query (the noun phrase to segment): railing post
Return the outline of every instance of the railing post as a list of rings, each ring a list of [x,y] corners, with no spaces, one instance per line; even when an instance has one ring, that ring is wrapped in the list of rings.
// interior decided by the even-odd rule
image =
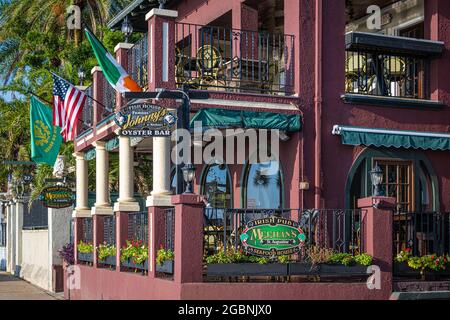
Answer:
[[[175,207],[175,248],[174,252],[175,256],[174,279],[176,283],[187,283],[202,282],[203,262],[203,244],[204,222],[204,205],[200,196],[183,194],[172,197],[172,202]]]
[[[97,102],[98,101],[103,101],[104,90],[102,84],[103,75],[102,71],[100,67],[96,66],[91,71],[93,79],[92,89],[93,97],[97,101],[94,101],[93,102],[93,107],[94,111],[93,118],[93,131],[95,135],[96,133],[97,124],[101,121],[104,111],[104,107]]]
[[[149,91],[154,91],[158,88],[173,89],[176,87],[175,72],[175,42],[175,20],[178,16],[178,12],[173,10],[153,9],[146,15],[146,21],[148,21],[149,52],[148,67],[148,75]]]
[[[358,208],[364,210],[362,217],[363,224],[362,225],[366,252],[374,257],[373,264],[381,269],[381,290],[385,291],[388,298],[392,291],[393,277],[392,273],[393,261],[393,213],[396,203],[396,199],[384,197],[371,197],[358,200]]]
[[[149,270],[149,276],[155,278],[156,276],[156,256],[157,252],[164,243],[164,231],[163,233],[165,227],[164,222],[164,217],[165,211],[169,207],[163,207],[153,206],[148,208],[148,212],[149,216],[148,220],[149,256],[149,264],[148,262]]]
[[[103,239],[104,217],[104,216],[97,215],[93,215],[92,220],[93,218],[93,243],[94,249],[93,260],[93,264],[94,268],[98,268],[98,251],[97,249],[99,245],[103,243],[104,239]]]
[[[120,273],[120,251],[121,247],[126,245],[126,241],[128,237],[128,213],[126,212],[116,212],[116,248],[117,252],[116,257],[116,271]]]

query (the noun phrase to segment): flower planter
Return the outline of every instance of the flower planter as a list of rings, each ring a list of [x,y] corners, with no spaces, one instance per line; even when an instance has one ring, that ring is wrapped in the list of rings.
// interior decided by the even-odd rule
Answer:
[[[288,268],[289,274],[290,276],[311,275],[317,275],[319,271],[319,266],[315,265],[315,266],[309,263],[290,263]]]
[[[84,262],[93,263],[93,253],[78,253],[78,261]]]
[[[110,266],[116,266],[116,256],[110,256],[108,257],[107,257],[103,260],[98,260],[98,264],[100,264]]]
[[[128,260],[129,261],[122,262],[121,266],[126,268],[135,269],[146,271],[148,270],[148,260],[147,260],[142,264],[134,264],[132,261]]]
[[[368,267],[359,265],[350,266],[338,265],[333,265],[323,264],[319,266],[319,275],[324,276],[364,276],[368,275],[367,271]]]
[[[172,260],[173,261],[165,260],[161,265],[157,264],[156,265],[156,272],[164,273],[169,274],[173,274],[174,272],[174,261]]]
[[[403,262],[401,263],[395,262],[394,265],[394,275],[399,276],[412,277],[419,278],[421,277],[420,270],[412,269],[412,268],[408,266],[407,262]]]
[[[207,266],[207,276],[224,276],[222,277],[231,276],[288,276],[288,265],[286,264],[275,263],[267,264],[252,264],[244,263],[242,264],[211,264]]]

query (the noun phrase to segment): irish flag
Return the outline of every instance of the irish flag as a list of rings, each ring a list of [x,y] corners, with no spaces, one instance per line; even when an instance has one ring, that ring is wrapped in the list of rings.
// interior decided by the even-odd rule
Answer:
[[[89,41],[93,49],[95,55],[102,70],[104,75],[108,81],[117,91],[121,93],[128,92],[140,92],[143,90],[139,86],[128,74],[97,38],[89,29],[85,29],[86,34]]]

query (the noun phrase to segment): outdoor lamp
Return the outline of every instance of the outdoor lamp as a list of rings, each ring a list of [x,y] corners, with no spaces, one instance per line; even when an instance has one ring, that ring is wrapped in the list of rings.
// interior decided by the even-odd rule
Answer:
[[[373,170],[369,172],[370,174],[371,179],[373,187],[374,187],[374,196],[381,196],[381,188],[380,188],[383,181],[383,172],[381,168],[377,165]]]
[[[126,16],[122,24],[121,29],[122,32],[125,36],[125,42],[128,43],[129,39],[129,38],[133,32],[133,27],[129,21],[128,16]]]
[[[168,1],[169,0],[159,0],[159,9],[165,9],[165,6]]]
[[[187,194],[192,194],[193,192],[193,190],[192,183],[195,177],[195,169],[194,165],[190,164],[186,164],[182,169],[184,181],[186,182],[186,189],[184,193]]]
[[[81,66],[78,70],[78,75],[80,86],[83,86],[83,83],[85,79],[85,73],[83,68]]]

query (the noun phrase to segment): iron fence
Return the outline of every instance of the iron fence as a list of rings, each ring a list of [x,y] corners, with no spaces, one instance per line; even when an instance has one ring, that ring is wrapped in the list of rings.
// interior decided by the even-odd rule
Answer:
[[[205,253],[209,255],[216,253],[220,250],[226,250],[230,246],[236,249],[241,248],[240,236],[248,222],[258,219],[267,218],[275,216],[293,220],[298,222],[306,237],[305,244],[303,248],[303,252],[313,247],[320,248],[331,249],[337,252],[344,252],[353,254],[357,254],[365,252],[364,234],[364,210],[318,210],[314,209],[310,210],[286,209],[216,209],[206,208],[204,218],[205,218],[204,233],[204,247]],[[298,258],[301,259],[305,254],[300,254]]]
[[[281,34],[271,34],[266,32],[248,31],[228,28],[181,23],[176,23],[176,81],[179,86],[186,84],[193,88],[202,89],[214,89],[235,92],[248,92],[278,95],[289,95],[293,93],[294,68],[294,36]]]
[[[131,77],[138,83],[141,88],[146,89],[148,86],[148,36],[149,35],[145,34],[142,39],[137,42],[128,52],[128,71]]]
[[[103,230],[103,242],[109,245],[115,245],[116,243],[116,217],[114,216],[106,216],[108,217],[104,217],[103,224],[104,229]]]
[[[397,212],[393,212],[393,244],[394,256],[403,250],[410,248],[414,256],[422,256],[430,254],[437,254],[439,255],[450,254],[450,214],[437,212],[413,212],[409,213]]]
[[[44,230],[48,228],[48,209],[39,201],[37,200],[33,202],[31,207],[29,208],[28,204],[24,205],[23,221],[23,225],[22,230]]]
[[[116,92],[114,88],[112,87],[104,76],[103,76],[99,78],[101,79],[100,83],[101,82],[99,87],[102,88],[103,93],[102,98],[102,104],[104,105],[104,109],[100,119],[98,120],[102,121],[109,116],[114,112],[116,104]]]
[[[164,209],[164,218],[165,232],[164,236],[165,242],[165,249],[174,251],[175,231],[175,208]]]
[[[428,81],[429,69],[429,61],[421,57],[388,54],[357,51],[346,51],[346,75],[345,92],[348,93],[368,95],[408,98],[417,99],[428,99],[430,94]]]
[[[7,224],[5,223],[0,223],[0,247],[4,247],[6,246],[7,232]]]
[[[91,218],[83,218],[81,219],[82,235],[81,240],[86,243],[93,243],[93,219]]]
[[[138,213],[133,213],[128,215],[128,240],[140,240],[147,244],[148,242],[148,212],[142,212]]]
[[[80,117],[81,125],[79,131],[79,135],[81,135],[85,132],[91,129],[93,124],[94,114],[93,100],[91,98],[87,98],[86,101],[85,105],[83,109]],[[86,95],[92,97],[93,97],[93,87],[91,86],[85,90]]]

